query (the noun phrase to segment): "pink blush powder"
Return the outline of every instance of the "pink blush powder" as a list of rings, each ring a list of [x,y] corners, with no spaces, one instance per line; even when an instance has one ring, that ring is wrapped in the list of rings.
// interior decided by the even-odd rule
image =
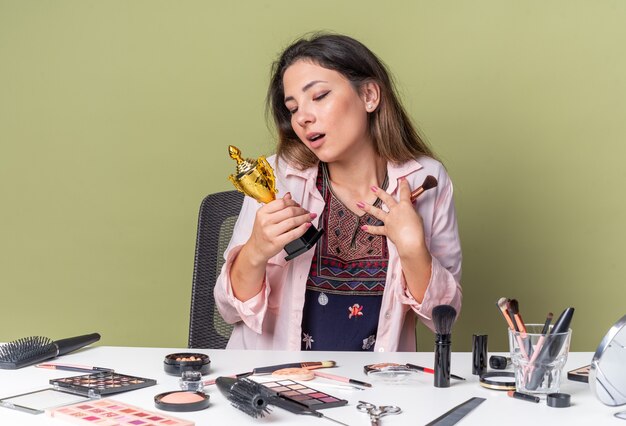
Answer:
[[[197,394],[193,392],[173,392],[161,398],[161,402],[172,404],[183,404],[200,402],[204,399],[202,396]]]

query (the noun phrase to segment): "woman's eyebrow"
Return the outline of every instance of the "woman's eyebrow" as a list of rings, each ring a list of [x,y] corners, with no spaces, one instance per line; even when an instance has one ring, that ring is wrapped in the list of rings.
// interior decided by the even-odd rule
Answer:
[[[321,80],[315,80],[308,83],[302,88],[302,92],[306,92],[309,89],[315,85],[319,83],[327,83],[327,81]],[[284,99],[284,103],[290,101],[295,99],[291,96],[289,96]]]

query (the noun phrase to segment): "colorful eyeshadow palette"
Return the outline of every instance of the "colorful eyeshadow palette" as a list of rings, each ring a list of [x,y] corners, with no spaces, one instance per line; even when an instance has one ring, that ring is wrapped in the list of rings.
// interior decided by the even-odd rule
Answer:
[[[109,399],[102,399],[94,402],[80,403],[59,408],[47,410],[47,414],[52,417],[68,421],[82,425],[113,426],[193,426],[195,422],[161,414]]]
[[[101,373],[90,374],[50,380],[50,384],[54,385],[55,389],[87,396],[94,397],[133,390],[151,386],[156,384],[156,380],[126,375],[114,372],[99,372]]]
[[[305,385],[289,380],[282,380],[278,381],[261,383],[273,392],[278,393],[281,397],[298,403],[307,407],[312,410],[316,410],[341,406],[348,404],[347,400],[340,399],[320,391],[310,388]]]

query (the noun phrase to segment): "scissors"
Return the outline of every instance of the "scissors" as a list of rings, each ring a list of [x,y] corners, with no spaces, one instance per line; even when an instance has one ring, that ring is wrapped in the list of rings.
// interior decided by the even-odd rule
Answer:
[[[400,407],[394,406],[377,406],[373,404],[359,400],[359,404],[355,407],[360,411],[365,412],[370,416],[371,426],[378,426],[380,418],[386,415],[393,414],[400,414],[402,410]]]

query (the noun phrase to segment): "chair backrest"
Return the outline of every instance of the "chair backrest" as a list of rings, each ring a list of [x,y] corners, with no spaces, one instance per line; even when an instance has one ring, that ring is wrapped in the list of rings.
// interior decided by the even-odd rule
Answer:
[[[224,322],[215,305],[213,290],[217,278],[224,262],[223,254],[231,238],[234,226],[243,202],[243,194],[234,190],[211,194],[205,197],[201,204],[199,213],[192,290],[188,344],[188,348],[213,348],[218,349],[225,348],[232,331],[233,326]]]

